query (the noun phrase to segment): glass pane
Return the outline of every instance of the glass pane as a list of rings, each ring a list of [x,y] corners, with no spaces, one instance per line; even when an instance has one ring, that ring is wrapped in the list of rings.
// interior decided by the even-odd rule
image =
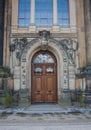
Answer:
[[[54,63],[54,59],[48,54],[46,53],[42,53],[44,54],[40,54],[34,59],[34,63]]]
[[[69,25],[69,5],[68,0],[58,0],[58,25],[62,27],[68,27]]]
[[[54,71],[52,67],[48,67],[46,70],[46,72],[50,73],[51,72],[52,73]]]
[[[30,6],[31,0],[19,0],[19,13],[18,20],[19,22],[18,23],[20,27],[26,26],[25,27],[30,25]]]
[[[41,73],[42,72],[42,68],[36,67],[38,68],[35,68],[34,72],[37,73]]]
[[[36,4],[35,2],[35,18],[36,26],[52,26],[53,12],[53,5],[52,0],[35,0]]]

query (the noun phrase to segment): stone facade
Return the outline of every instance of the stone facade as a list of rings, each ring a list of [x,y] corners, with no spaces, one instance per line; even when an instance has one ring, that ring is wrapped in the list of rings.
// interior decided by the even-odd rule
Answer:
[[[20,91],[21,98],[22,97],[30,97],[31,100],[31,61],[34,54],[39,51],[43,49],[41,44],[43,39],[39,35],[39,31],[41,31],[45,30],[50,32],[50,36],[48,39],[48,50],[54,54],[57,60],[57,77],[58,99],[59,104],[62,97],[62,93],[69,90],[74,90],[82,87],[84,81],[84,90],[86,87],[86,81],[85,83],[86,78],[84,79],[76,79],[76,74],[78,70],[78,68],[86,67],[86,65],[91,65],[91,57],[90,55],[91,49],[90,45],[91,41],[91,7],[90,0],[69,0],[69,8],[70,22],[70,26],[67,28],[62,28],[57,25],[57,1],[53,0],[53,26],[51,27],[36,27],[35,24],[35,18],[34,20],[35,12],[35,0],[31,0],[32,7],[31,10],[31,21],[30,26],[26,28],[22,28],[18,27],[18,0],[9,0],[5,2],[5,13],[4,32],[3,61],[3,65],[5,66],[9,66],[11,70],[11,72],[14,76],[14,90],[16,91]],[[26,38],[26,42],[24,46],[25,47],[20,46],[23,38]],[[12,51],[11,52],[9,46],[14,47]],[[7,31],[6,29],[7,26]],[[16,55],[19,54],[18,56]]]

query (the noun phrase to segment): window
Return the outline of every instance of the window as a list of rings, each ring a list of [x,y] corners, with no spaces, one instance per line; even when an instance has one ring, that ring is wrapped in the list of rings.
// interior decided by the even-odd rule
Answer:
[[[52,21],[53,17],[52,19],[53,15],[53,5],[52,0],[35,0],[36,4],[35,2],[35,18],[36,26],[52,26]]]
[[[54,63],[54,59],[48,54],[47,53],[43,53],[38,55],[37,56],[34,60],[34,63]]]
[[[30,22],[30,1],[32,0],[19,0],[19,14],[18,18],[19,22],[18,20],[19,23],[18,23],[20,27],[24,27],[25,25],[25,27],[28,26],[29,26]]]
[[[34,72],[37,73],[42,73],[42,68],[38,67],[36,68],[35,68]]]
[[[62,27],[68,27],[69,25],[69,5],[68,0],[58,0],[58,25]]]

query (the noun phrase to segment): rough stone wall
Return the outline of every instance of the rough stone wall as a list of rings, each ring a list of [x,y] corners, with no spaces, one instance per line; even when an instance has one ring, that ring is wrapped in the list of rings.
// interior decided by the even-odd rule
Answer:
[[[4,26],[4,2],[5,4],[4,0],[0,0],[0,65],[2,65],[3,61],[3,40]]]

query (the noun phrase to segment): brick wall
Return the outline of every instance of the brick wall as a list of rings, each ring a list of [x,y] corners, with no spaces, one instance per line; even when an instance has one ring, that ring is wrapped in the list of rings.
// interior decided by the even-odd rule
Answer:
[[[2,65],[3,61],[3,42],[4,28],[4,0],[0,0],[0,65]]]

